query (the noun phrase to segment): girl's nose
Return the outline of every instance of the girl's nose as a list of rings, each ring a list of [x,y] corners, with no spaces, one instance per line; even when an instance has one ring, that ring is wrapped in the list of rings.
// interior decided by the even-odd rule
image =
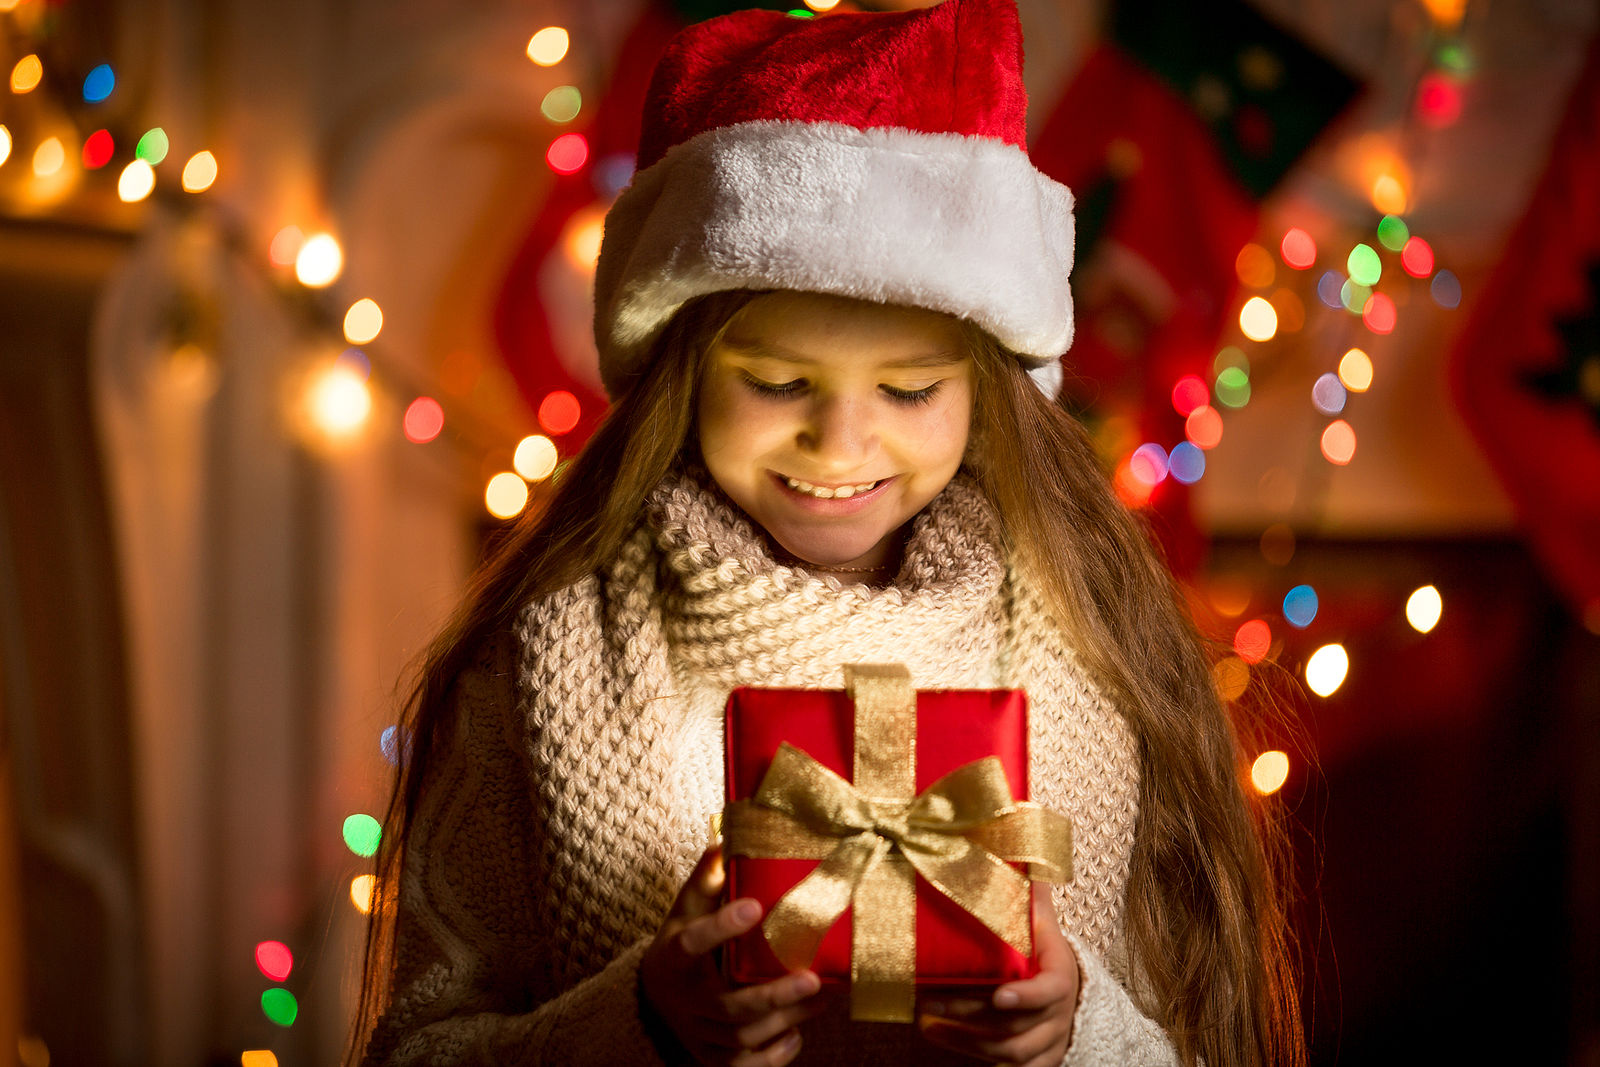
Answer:
[[[818,397],[809,410],[799,433],[799,446],[813,456],[843,469],[869,457],[877,439],[869,405],[849,396],[836,394]]]

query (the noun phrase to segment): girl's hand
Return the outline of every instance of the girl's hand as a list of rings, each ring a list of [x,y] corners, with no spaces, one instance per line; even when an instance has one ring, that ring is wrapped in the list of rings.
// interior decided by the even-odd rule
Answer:
[[[650,1007],[699,1064],[739,1067],[779,1067],[792,1061],[801,1047],[797,1025],[821,1012],[819,976],[809,970],[793,972],[773,981],[749,987],[731,987],[718,971],[714,949],[755,926],[762,914],[760,904],[747,898],[717,906],[725,881],[719,845],[705,851],[640,964],[641,989]]]
[[[1064,1058],[1072,1036],[1080,979],[1076,956],[1059,927],[1047,886],[1034,886],[1033,925],[1040,970],[1034,977],[1001,985],[989,1000],[956,1000],[924,1004],[919,1023],[926,1037],[938,1045],[987,1061],[1031,1067],[1057,1067]]]

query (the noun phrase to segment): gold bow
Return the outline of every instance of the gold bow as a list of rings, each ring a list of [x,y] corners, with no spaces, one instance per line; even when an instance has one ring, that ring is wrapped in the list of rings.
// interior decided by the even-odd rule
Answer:
[[[852,1019],[909,1022],[915,1017],[915,871],[1024,956],[1032,952],[1030,879],[1061,883],[1071,879],[1071,828],[1067,819],[1033,803],[1014,801],[999,758],[991,756],[962,766],[915,795],[915,694],[904,666],[846,666],[846,685],[854,702],[854,783],[847,781],[797,748],[783,743],[752,799],[730,803],[723,823],[726,853],[751,857],[821,859],[820,865],[772,906],[762,928],[777,958],[791,970],[809,966],[826,931],[849,907],[852,911],[851,985]],[[1027,877],[1009,863],[1027,863]]]

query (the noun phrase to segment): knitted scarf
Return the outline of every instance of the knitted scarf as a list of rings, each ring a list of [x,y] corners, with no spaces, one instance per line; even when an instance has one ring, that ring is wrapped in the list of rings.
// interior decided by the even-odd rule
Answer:
[[[544,980],[549,996],[573,985],[658,927],[709,836],[707,817],[722,798],[721,706],[734,685],[841,687],[843,663],[904,662],[918,687],[1022,687],[1030,699],[1030,773],[1033,798],[1069,817],[1074,823],[1076,880],[1056,893],[1062,923],[1105,959],[1116,960],[1138,797],[1137,747],[1124,718],[1088,679],[1024,581],[1002,556],[996,515],[975,484],[961,475],[915,519],[896,581],[883,589],[851,584],[778,563],[750,522],[699,472],[674,472],[659,486],[617,558],[605,571],[530,605],[519,618],[520,673],[537,822],[546,828],[536,859],[541,921],[549,924]]]

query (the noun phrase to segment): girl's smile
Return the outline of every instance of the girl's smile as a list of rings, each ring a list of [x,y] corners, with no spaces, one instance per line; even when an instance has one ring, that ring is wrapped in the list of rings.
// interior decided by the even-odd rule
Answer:
[[[945,487],[958,469],[966,447],[972,407],[974,373],[954,318],[938,313],[814,294],[777,292],[753,298],[711,346],[701,382],[697,414],[702,457],[715,483],[787,553],[820,569],[860,570],[887,565],[896,555],[904,526]]]

